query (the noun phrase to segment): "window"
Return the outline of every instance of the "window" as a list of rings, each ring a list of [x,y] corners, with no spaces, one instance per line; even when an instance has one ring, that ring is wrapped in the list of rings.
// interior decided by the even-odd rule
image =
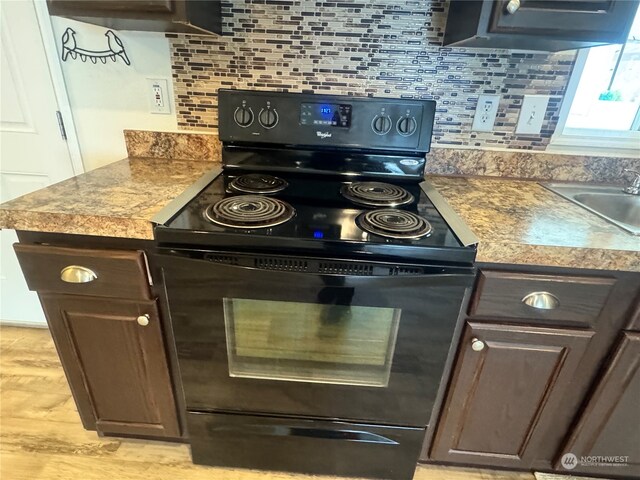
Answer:
[[[401,312],[401,309],[333,304],[321,304],[232,298],[224,298],[224,307],[229,373],[233,377],[238,377],[382,387],[388,386]],[[353,293],[337,291],[332,301],[345,301]]]
[[[551,149],[581,149],[572,147],[585,147],[591,149],[599,147],[618,150],[621,154],[631,154],[635,156],[640,155],[640,8],[629,32],[628,41],[623,45],[606,45],[579,51],[572,77],[567,89],[566,100],[562,108],[559,124],[551,144]]]

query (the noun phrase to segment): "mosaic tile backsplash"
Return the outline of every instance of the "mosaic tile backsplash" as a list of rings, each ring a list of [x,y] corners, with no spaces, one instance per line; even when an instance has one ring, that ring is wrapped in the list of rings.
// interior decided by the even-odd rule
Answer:
[[[433,99],[438,103],[433,139],[434,145],[544,150],[556,126],[561,102],[575,59],[574,51],[551,54],[516,51],[441,47],[448,6],[447,1],[423,1],[403,0],[380,2],[289,0],[231,0],[222,2],[224,20],[222,36],[166,34],[170,38],[175,99],[179,129],[215,132],[218,124],[216,91],[219,87],[347,95]],[[524,94],[551,95],[541,133],[537,135],[516,135],[515,130]],[[479,94],[500,94],[501,99],[494,132],[472,132],[471,127]]]

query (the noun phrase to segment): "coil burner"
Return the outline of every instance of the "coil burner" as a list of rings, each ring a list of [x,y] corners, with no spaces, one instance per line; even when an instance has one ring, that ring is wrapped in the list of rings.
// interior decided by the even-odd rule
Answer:
[[[286,222],[295,216],[295,209],[283,201],[274,198],[257,195],[239,195],[226,198],[208,207],[205,211],[205,217],[213,223],[227,227],[247,229],[266,228],[275,226]]]
[[[344,197],[357,204],[366,206],[381,207],[395,207],[408,204],[414,201],[413,195],[404,188],[391,184],[379,182],[355,182],[341,187],[341,192]]]
[[[418,239],[429,235],[432,231],[432,226],[427,220],[413,213],[397,209],[378,209],[365,212],[361,214],[356,218],[356,222],[360,228],[370,233],[389,238],[400,239]]]
[[[288,182],[280,178],[265,174],[253,173],[239,176],[231,181],[229,188],[235,191],[239,192],[261,194],[270,194],[279,192],[287,188]]]

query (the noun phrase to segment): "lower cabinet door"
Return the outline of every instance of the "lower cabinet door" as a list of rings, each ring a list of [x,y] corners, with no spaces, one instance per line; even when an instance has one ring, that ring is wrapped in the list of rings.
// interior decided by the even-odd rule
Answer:
[[[156,301],[131,301],[81,296],[50,294],[40,294],[41,299],[54,341],[85,428],[108,434],[119,434],[177,438],[180,434],[174,397]]]
[[[593,335],[593,331],[475,323],[468,323],[462,339],[447,396],[433,442],[430,456],[432,460],[461,463],[510,467],[528,468],[534,460],[540,461],[538,448],[542,435],[553,427],[553,417],[561,407],[563,395],[571,388],[572,379]],[[558,432],[558,443],[565,432]]]
[[[640,332],[625,332],[618,344],[608,365],[592,393],[575,427],[557,458],[555,465],[557,470],[616,476],[627,478],[640,478]]]

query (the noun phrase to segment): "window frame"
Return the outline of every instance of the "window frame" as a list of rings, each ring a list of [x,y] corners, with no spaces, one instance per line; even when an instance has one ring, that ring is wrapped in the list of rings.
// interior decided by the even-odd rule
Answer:
[[[554,133],[546,150],[549,153],[566,153],[608,156],[619,156],[640,158],[640,131],[619,131],[599,129],[583,129],[566,127],[566,122],[586,64],[590,49],[586,48],[578,50],[573,70],[570,77],[559,113],[559,119]]]

